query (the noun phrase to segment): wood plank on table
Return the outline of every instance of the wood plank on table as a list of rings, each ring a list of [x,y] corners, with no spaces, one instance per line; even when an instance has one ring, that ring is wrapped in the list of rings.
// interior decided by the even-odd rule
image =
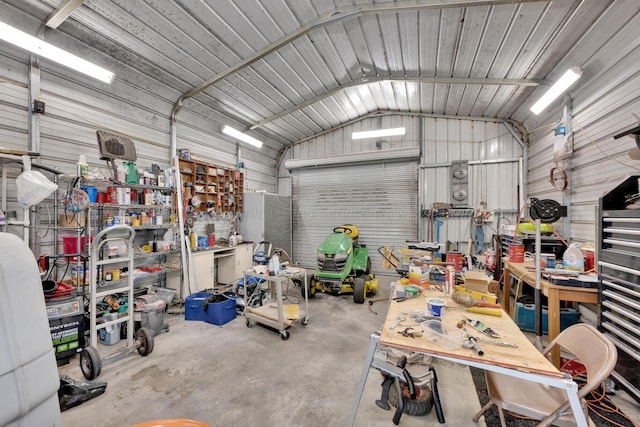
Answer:
[[[548,359],[543,356],[522,332],[512,319],[506,314],[500,317],[467,312],[449,307],[464,307],[454,302],[450,297],[443,297],[442,292],[436,291],[424,290],[421,295],[401,302],[392,301],[381,334],[380,344],[387,345],[429,354],[446,356],[489,364],[525,372],[542,374],[561,378],[563,375]],[[417,338],[405,337],[399,333],[405,328],[411,326],[414,330],[423,330],[422,326],[408,325],[414,323],[410,313],[417,312],[424,313],[426,309],[426,297],[437,297],[446,299],[448,308],[445,310],[442,322],[450,328],[455,328],[457,323],[464,317],[481,320],[487,325],[502,336],[499,340],[517,344],[519,348],[504,347],[482,342],[477,342],[484,352],[484,356],[478,356],[473,349],[462,348],[455,350],[446,349],[430,341],[427,334]],[[399,325],[393,330],[388,329],[399,315],[406,317],[405,326]],[[466,329],[469,334],[492,339],[467,325]],[[398,331],[397,335],[393,336],[394,331]]]

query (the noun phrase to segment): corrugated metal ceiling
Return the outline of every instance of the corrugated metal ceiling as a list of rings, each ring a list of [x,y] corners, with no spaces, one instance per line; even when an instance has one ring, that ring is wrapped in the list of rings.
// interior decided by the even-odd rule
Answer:
[[[157,83],[184,93],[183,106],[193,101],[212,109],[212,119],[221,123],[227,118],[283,144],[301,140],[374,112],[403,112],[468,117],[527,118],[526,109],[544,89],[535,87],[548,78],[554,78],[565,69],[557,69],[575,49],[595,51],[600,45],[592,41],[599,22],[616,3],[612,0],[502,1],[401,1],[393,2],[328,0],[2,0],[0,4],[23,11],[43,23],[67,2],[69,13],[54,30],[89,45],[119,62],[103,57],[101,64],[117,73],[134,69],[153,78]],[[590,39],[593,47],[580,45]]]

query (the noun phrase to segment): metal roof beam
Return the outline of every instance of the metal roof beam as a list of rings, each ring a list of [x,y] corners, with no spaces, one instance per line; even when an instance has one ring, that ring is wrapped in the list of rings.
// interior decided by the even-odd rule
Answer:
[[[261,120],[252,125],[249,129],[254,129],[269,123],[336,94],[349,88],[375,83],[385,82],[396,83],[417,83],[481,85],[533,86],[538,86],[548,83],[544,80],[517,79],[465,78],[441,77],[377,77],[365,77],[355,80],[334,88],[323,93],[291,107],[277,114]]]
[[[55,29],[60,25],[79,7],[80,7],[85,0],[65,0],[47,19],[45,25],[50,28]]]
[[[177,112],[181,109],[184,101],[222,80],[259,60],[308,33],[316,29],[338,22],[355,18],[363,14],[395,13],[404,11],[462,7],[469,7],[524,3],[529,2],[538,2],[543,0],[453,0],[449,1],[435,0],[420,1],[414,0],[389,2],[372,5],[361,5],[337,8],[312,21],[253,54],[208,80],[182,94],[174,105],[171,116],[174,123]]]

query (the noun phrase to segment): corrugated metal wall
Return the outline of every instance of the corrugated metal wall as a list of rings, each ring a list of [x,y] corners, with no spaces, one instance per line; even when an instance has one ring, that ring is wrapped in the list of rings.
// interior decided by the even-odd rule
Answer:
[[[296,260],[309,269],[316,267],[317,247],[332,232],[333,228],[345,224],[355,224],[359,230],[359,243],[368,246],[373,270],[379,274],[382,270],[381,256],[377,253],[377,248],[384,245],[392,247],[406,247],[406,240],[413,240],[417,234],[418,190],[418,173],[417,162],[383,163],[345,166],[317,169],[303,169],[295,171],[293,175],[293,250]]]
[[[634,2],[620,3],[624,8],[613,10],[618,16],[607,15],[607,19],[615,19],[616,25],[601,26],[601,32],[592,36],[598,40],[607,40],[595,54],[576,49],[571,52],[570,62],[581,66],[595,77],[589,80],[591,84],[579,84],[571,90],[573,108],[574,154],[571,160],[570,194],[554,190],[548,179],[551,168],[556,165],[553,159],[554,129],[562,122],[561,102],[556,102],[543,117],[541,124],[536,124],[530,135],[529,164],[529,187],[531,196],[553,199],[560,202],[570,197],[571,230],[563,230],[560,222],[555,225],[565,237],[579,242],[596,240],[595,212],[599,197],[616,186],[628,176],[640,173],[640,161],[630,159],[627,152],[636,146],[633,139],[628,136],[614,141],[613,136],[638,125],[640,121],[640,72],[637,65],[640,61],[640,51],[637,47],[638,10]],[[566,163],[560,162],[557,166],[568,167]],[[629,19],[621,19],[622,15]]]
[[[106,163],[100,159],[95,130],[106,129],[131,136],[136,145],[139,167],[148,168],[154,163],[164,168],[168,166],[170,139],[170,112],[174,102],[180,94],[167,87],[157,87],[152,91],[148,90],[155,85],[148,77],[140,76],[128,82],[117,79],[109,86],[98,84],[85,77],[71,78],[68,72],[57,72],[53,66],[53,72],[42,72],[40,100],[46,103],[45,114],[40,116],[40,156],[36,161],[69,174],[75,174],[79,154],[86,154],[90,169],[98,167],[107,173]],[[0,147],[24,150],[29,149],[27,108],[28,100],[28,57],[17,50],[15,56],[0,56]],[[228,166],[235,166],[237,145],[219,136],[219,125],[210,121],[200,112],[195,101],[191,101],[178,113],[177,144],[178,148],[189,148],[196,157]],[[245,190],[275,190],[273,159],[274,153],[265,145],[266,154],[242,148],[242,158],[246,169]],[[40,231],[44,232],[51,220],[53,197],[39,205]],[[18,210],[14,178],[20,172],[17,168],[10,176],[9,185],[8,210]],[[41,253],[53,254],[52,233],[41,240]],[[9,231],[20,235],[22,231],[17,227],[9,227]],[[61,182],[61,188],[66,187],[66,182]]]
[[[425,118],[423,122],[424,132],[422,170],[421,174],[422,186],[421,204],[426,209],[432,208],[434,202],[454,203],[451,192],[452,167],[450,162],[468,160],[468,195],[467,204],[469,208],[480,209],[483,201],[487,203],[487,209],[496,211],[494,222],[484,225],[485,242],[490,242],[492,234],[498,230],[498,223],[515,223],[518,206],[518,185],[519,169],[518,162],[522,155],[522,150],[501,122],[468,120]],[[441,218],[439,243],[452,242],[457,250],[466,252],[469,239],[475,237],[475,229],[471,223],[471,216]],[[423,218],[423,239],[436,242],[436,227],[431,218]]]
[[[288,158],[303,159],[342,155],[356,157],[358,153],[384,149],[422,147],[421,166],[417,177],[418,209],[430,209],[434,202],[451,203],[451,161],[469,160],[469,207],[479,209],[481,201],[487,201],[487,208],[497,211],[494,222],[484,225],[485,242],[489,243],[492,235],[498,228],[498,224],[515,223],[517,212],[519,208],[518,197],[519,160],[522,156],[522,149],[501,122],[397,115],[390,114],[379,117],[366,119],[296,145],[284,155]],[[471,225],[471,217],[459,217],[441,218],[440,243],[451,242],[462,251],[466,251],[468,241],[475,230]],[[435,225],[431,218],[419,218],[418,228],[413,236],[408,236],[400,224],[391,221],[381,233],[389,235],[385,243],[403,244],[406,239],[436,240]],[[351,131],[394,127],[405,126],[408,133],[403,137],[384,138],[380,143],[376,139],[360,140],[351,140]],[[289,172],[282,167],[280,171],[279,188],[281,194],[288,194]],[[329,175],[335,173],[329,169],[322,170]]]

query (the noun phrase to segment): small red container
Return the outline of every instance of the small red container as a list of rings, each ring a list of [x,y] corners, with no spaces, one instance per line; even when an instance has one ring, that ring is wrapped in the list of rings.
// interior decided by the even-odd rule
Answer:
[[[522,263],[524,262],[524,251],[525,253],[524,245],[518,244],[511,244],[513,245],[509,245],[509,261],[513,262]]]
[[[108,187],[107,190],[107,202],[105,203],[113,204],[117,204],[117,191],[115,187]]]
[[[449,263],[453,263],[453,268],[454,266],[455,271],[462,271],[462,253],[458,252],[447,252],[446,255],[446,262]]]
[[[76,254],[78,249],[77,242],[77,236],[62,236],[63,250],[63,254]],[[84,236],[80,238],[80,251],[84,254],[85,247],[85,243],[86,239]]]
[[[108,203],[108,194],[105,192],[99,192],[97,195],[97,203],[101,204]]]
[[[594,251],[586,251],[585,264],[585,271],[590,271],[594,269],[595,267],[595,255]]]

